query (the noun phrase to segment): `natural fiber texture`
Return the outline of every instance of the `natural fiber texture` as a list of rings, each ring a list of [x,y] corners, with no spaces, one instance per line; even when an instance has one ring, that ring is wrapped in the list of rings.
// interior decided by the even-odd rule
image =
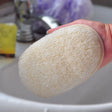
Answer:
[[[84,81],[90,77],[100,66],[102,62],[104,52],[103,49],[103,44],[101,39],[96,31],[90,27],[86,25],[76,24],[78,25],[74,25],[60,29],[44,37],[32,45],[24,52],[19,61],[19,70],[20,76],[23,82],[32,92],[41,97],[49,97],[57,95],[66,91],[76,86]]]

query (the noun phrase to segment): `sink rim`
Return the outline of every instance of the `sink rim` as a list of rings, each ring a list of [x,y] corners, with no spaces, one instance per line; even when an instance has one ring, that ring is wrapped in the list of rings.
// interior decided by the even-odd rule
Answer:
[[[108,103],[94,104],[86,105],[88,104],[84,105],[73,105],[69,104],[71,105],[63,104],[54,104],[48,103],[50,104],[46,103],[42,103],[37,101],[36,103],[36,101],[32,101],[16,97],[9,95],[5,93],[0,92],[0,96],[3,95],[7,97],[5,98],[4,99],[5,100],[9,101],[12,100],[13,101],[12,104],[13,105],[19,102],[19,103],[23,105],[24,103],[25,105],[30,104],[32,107],[33,105],[39,108],[40,109],[49,109],[58,110],[56,109],[65,110],[78,110],[76,111],[80,110],[84,110],[82,111],[86,110],[89,111],[93,111],[93,110],[97,112],[97,111],[102,110],[102,111],[106,109],[106,110],[110,110],[111,109],[112,111],[112,102]],[[1,103],[1,98],[3,100],[3,97],[0,97],[0,101]]]

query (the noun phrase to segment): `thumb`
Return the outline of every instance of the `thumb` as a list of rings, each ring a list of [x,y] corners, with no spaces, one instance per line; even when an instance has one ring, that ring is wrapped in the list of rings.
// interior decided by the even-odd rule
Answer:
[[[75,23],[75,21],[64,25],[62,25],[56,28],[50,29],[46,32],[49,34],[55,31],[56,30],[60,29],[61,28],[66,27],[72,25],[76,24]]]

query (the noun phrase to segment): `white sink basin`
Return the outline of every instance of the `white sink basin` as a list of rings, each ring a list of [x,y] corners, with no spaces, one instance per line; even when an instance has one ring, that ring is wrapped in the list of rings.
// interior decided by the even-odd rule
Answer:
[[[69,110],[70,111],[71,109],[77,112],[79,109],[80,111],[78,112],[83,112],[80,110],[84,109],[87,111],[85,112],[92,112],[93,110],[97,112],[98,110],[98,112],[106,109],[106,112],[110,112],[110,110],[112,111],[112,68],[112,63],[100,70],[95,74],[88,80],[82,84],[68,92],[59,96],[58,96],[51,98],[41,98],[33,94],[25,88],[20,79],[18,72],[18,63],[17,65],[18,60],[15,60],[14,62],[6,66],[0,70],[0,89],[1,93],[5,93],[6,97],[4,97],[4,94],[1,94],[2,98],[0,98],[0,106],[0,110],[5,109],[5,112],[8,105],[8,108],[12,109],[11,111],[13,112],[15,107],[17,109],[16,112],[22,109],[24,109],[28,111],[29,112],[33,110],[35,110],[37,112],[42,109],[43,109],[43,111],[52,110],[52,107],[54,110],[58,109],[61,111]],[[22,104],[23,108],[18,107]],[[2,108],[4,105],[5,107],[4,109]],[[66,104],[68,106],[63,106]],[[59,104],[61,104],[61,108],[60,106]],[[19,102],[19,106],[18,104]]]

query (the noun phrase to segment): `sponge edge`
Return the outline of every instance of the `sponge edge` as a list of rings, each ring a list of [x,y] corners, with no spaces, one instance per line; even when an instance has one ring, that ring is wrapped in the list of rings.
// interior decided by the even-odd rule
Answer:
[[[80,84],[84,81],[88,79],[94,72],[98,70],[102,62],[104,56],[104,52],[103,43],[100,37],[96,31],[90,27],[86,25],[81,24],[78,24],[70,26],[58,30],[54,32],[51,34],[47,35],[38,41],[33,44],[24,52],[20,58],[19,63],[19,73],[23,83],[30,90],[35,94],[41,97],[48,97],[55,96],[69,90],[70,89]]]

